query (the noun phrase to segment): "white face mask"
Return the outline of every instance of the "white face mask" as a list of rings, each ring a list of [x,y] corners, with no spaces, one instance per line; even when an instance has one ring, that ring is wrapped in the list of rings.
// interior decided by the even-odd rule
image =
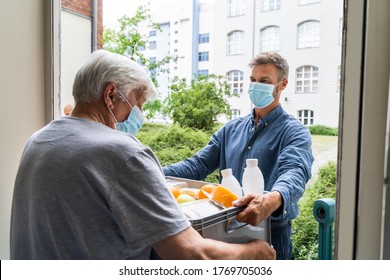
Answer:
[[[141,128],[143,124],[144,120],[144,117],[142,111],[136,106],[131,105],[125,96],[118,90],[118,91],[125,100],[132,108],[132,109],[128,117],[125,121],[121,122],[117,122],[117,121],[114,115],[111,110],[107,107],[110,112],[112,115],[115,121],[116,130],[120,131],[125,132],[131,135],[136,135]]]

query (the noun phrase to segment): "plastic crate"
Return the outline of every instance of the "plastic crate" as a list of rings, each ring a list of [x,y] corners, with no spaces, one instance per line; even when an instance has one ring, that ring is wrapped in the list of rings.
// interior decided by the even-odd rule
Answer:
[[[254,239],[260,239],[271,243],[270,224],[270,220],[266,219],[257,226],[252,226],[248,224],[238,222],[233,218],[246,207],[239,207],[221,208],[208,199],[202,199],[194,202],[184,203],[181,204],[182,211],[187,217],[191,223],[192,227],[202,235],[203,237],[222,241],[230,243],[244,243]],[[167,180],[171,183],[175,181],[185,183],[186,187],[199,189],[208,182],[192,180],[166,176]]]

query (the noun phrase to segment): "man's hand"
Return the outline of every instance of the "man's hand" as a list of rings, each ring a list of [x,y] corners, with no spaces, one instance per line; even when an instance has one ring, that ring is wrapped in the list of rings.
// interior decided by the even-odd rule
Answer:
[[[244,205],[248,205],[245,209],[236,216],[235,219],[240,222],[244,222],[255,226],[257,225],[267,218],[282,205],[282,198],[279,192],[275,191],[261,195],[255,194],[249,194],[232,203],[237,207]]]

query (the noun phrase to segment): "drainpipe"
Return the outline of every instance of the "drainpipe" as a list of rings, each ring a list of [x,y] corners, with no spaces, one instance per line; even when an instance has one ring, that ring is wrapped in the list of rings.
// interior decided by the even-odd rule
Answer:
[[[98,0],[93,0],[92,5],[92,42],[91,41],[92,45],[91,48],[92,52],[96,50],[97,50],[97,31],[98,13],[97,14],[98,6]]]

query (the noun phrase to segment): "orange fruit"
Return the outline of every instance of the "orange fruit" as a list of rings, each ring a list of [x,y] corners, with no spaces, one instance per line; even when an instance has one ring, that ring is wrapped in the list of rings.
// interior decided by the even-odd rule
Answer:
[[[239,197],[228,189],[222,186],[218,186],[216,187],[215,187],[211,194],[214,200],[219,203],[223,205],[228,208],[233,206],[233,201],[237,200],[238,198]]]
[[[203,199],[207,198],[205,194],[204,196],[203,190],[204,191],[208,193],[211,194],[214,189],[215,188],[218,186],[211,184],[205,184],[207,185],[202,186],[199,192],[198,197],[199,199]]]
[[[169,189],[173,195],[175,199],[181,194],[181,192],[179,188],[175,187],[169,186]]]

